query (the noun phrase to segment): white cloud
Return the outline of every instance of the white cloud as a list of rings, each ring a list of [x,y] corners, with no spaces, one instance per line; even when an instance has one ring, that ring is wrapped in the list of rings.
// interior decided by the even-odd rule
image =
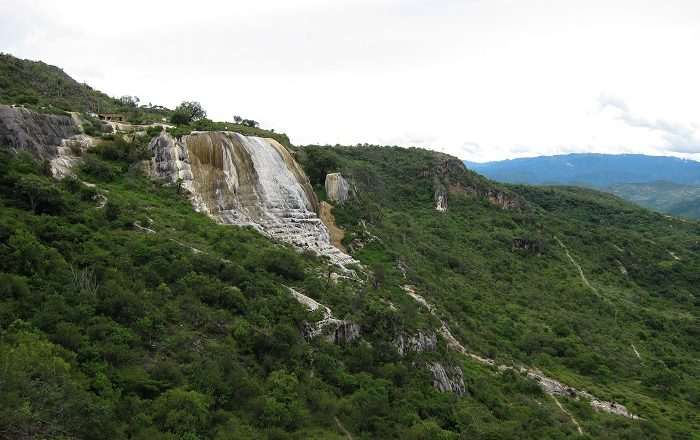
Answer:
[[[137,95],[143,101],[172,106],[183,100],[199,100],[215,119],[230,119],[234,113],[256,119],[266,126],[287,132],[295,143],[347,144],[370,143],[413,145],[441,150],[472,160],[486,160],[574,151],[637,152],[700,158],[695,126],[700,110],[700,60],[693,55],[700,44],[700,3],[691,0],[642,3],[634,0],[536,0],[525,2],[514,0],[334,0],[200,2],[123,0],[117,3],[0,0],[0,50],[61,66],[71,75],[113,95]]]

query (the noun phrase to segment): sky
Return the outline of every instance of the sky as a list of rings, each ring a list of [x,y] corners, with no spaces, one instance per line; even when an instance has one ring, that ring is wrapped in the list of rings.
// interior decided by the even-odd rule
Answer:
[[[113,96],[136,95],[144,103],[174,107],[182,101],[200,101],[212,120],[231,120],[234,114],[259,121],[262,127],[287,133],[294,144],[379,144],[430,148],[476,162],[577,152],[638,153],[700,159],[700,1],[694,0],[548,0],[338,0],[174,1],[0,0],[0,52],[57,65],[71,76]]]

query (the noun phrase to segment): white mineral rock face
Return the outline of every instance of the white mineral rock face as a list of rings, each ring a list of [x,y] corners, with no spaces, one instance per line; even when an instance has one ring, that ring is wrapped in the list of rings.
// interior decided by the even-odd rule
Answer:
[[[220,223],[253,227],[271,237],[291,244],[299,250],[311,250],[320,255],[328,256],[333,263],[343,266],[358,263],[330,243],[329,231],[318,216],[319,203],[307,178],[303,171],[285,148],[273,139],[245,136],[231,132],[198,132],[176,139],[165,132],[150,142],[155,155],[151,163],[151,174],[174,183],[178,182],[191,193],[191,200],[196,210],[205,213]]]
[[[437,339],[435,333],[418,331],[417,334],[409,336],[404,333],[398,333],[395,337],[393,342],[401,356],[403,356],[411,351],[417,353],[425,351],[435,351],[437,347]]]
[[[349,194],[350,184],[340,173],[330,173],[326,175],[325,184],[325,190],[330,200],[342,203],[347,200]]]
[[[450,365],[444,366],[437,362],[428,365],[427,369],[433,374],[434,380],[433,386],[442,392],[453,392],[461,396],[465,393],[465,388],[462,371],[459,367]]]

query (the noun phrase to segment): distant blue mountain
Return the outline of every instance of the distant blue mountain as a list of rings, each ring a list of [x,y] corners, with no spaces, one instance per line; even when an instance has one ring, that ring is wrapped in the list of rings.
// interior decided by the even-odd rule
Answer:
[[[627,183],[643,183],[659,181],[667,181],[685,185],[700,186],[700,162],[672,157],[662,157],[633,154],[612,155],[608,154],[567,154],[569,155],[546,156],[481,163],[464,161],[467,167],[487,177],[501,182],[535,184],[569,184],[606,189],[616,184]]]

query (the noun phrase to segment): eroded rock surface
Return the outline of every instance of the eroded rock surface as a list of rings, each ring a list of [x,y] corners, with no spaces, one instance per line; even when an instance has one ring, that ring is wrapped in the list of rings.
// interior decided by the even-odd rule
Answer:
[[[441,186],[436,189],[434,195],[434,199],[436,203],[436,210],[443,213],[448,211],[448,194],[446,188]]]
[[[320,204],[304,172],[285,148],[273,139],[247,136],[231,132],[198,132],[176,139],[165,132],[150,142],[155,154],[151,162],[151,174],[171,182],[179,184],[191,194],[191,200],[196,210],[205,213],[220,223],[254,227],[262,233],[290,244],[300,250],[310,250],[330,258],[332,262],[343,267],[358,262],[331,244],[330,231],[319,217]]]
[[[54,177],[61,178],[68,174],[70,168],[78,161],[79,154],[76,153],[92,146],[91,139],[82,134],[78,118],[73,115],[58,115],[44,114],[23,108],[4,105],[0,105],[0,147],[6,148],[13,153],[24,151],[31,153],[40,161],[47,160],[51,162],[51,167]]]
[[[448,365],[444,366],[437,362],[428,365],[427,369],[433,374],[434,380],[433,386],[442,392],[452,392],[462,396],[465,391],[463,372],[458,366]]]
[[[330,200],[341,203],[347,200],[349,195],[350,185],[348,181],[339,173],[330,173],[326,175],[325,182],[325,190]]]
[[[437,339],[435,333],[418,331],[415,335],[407,335],[402,332],[397,334],[394,339],[393,343],[397,348],[400,355],[403,356],[409,352],[414,352],[418,353],[426,351],[435,351],[437,347]]]
[[[304,305],[311,311],[322,310],[323,314],[322,319],[314,323],[307,323],[303,331],[304,338],[308,340],[312,340],[319,337],[323,337],[330,342],[337,344],[346,343],[350,343],[360,338],[360,328],[358,324],[333,317],[332,311],[327,307],[319,303],[313,299],[289,287],[290,292],[298,302]]]

